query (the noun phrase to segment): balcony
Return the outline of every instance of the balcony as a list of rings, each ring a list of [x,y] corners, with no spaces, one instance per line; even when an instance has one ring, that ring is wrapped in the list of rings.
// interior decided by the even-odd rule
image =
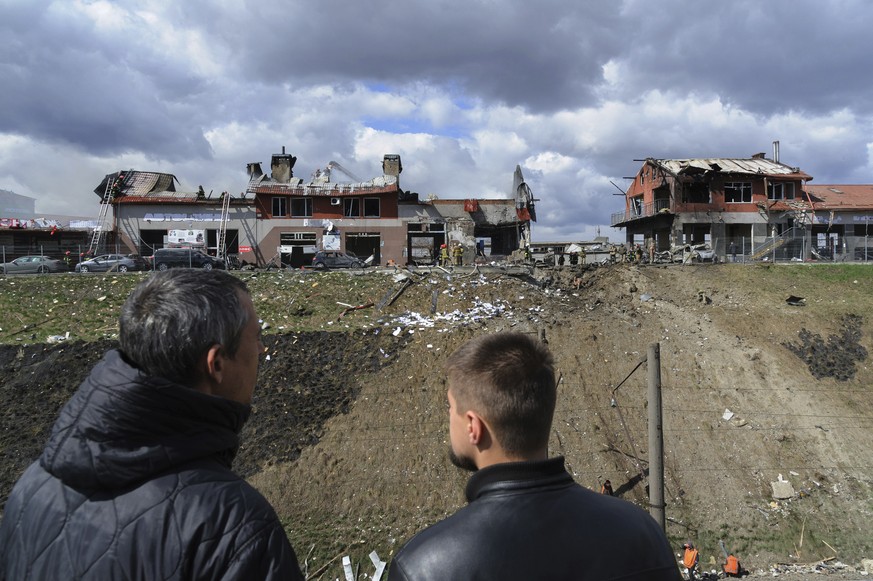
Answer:
[[[611,225],[615,226],[622,223],[653,216],[656,214],[669,211],[670,207],[670,199],[660,199],[642,206],[641,211],[637,213],[627,211],[611,214]]]

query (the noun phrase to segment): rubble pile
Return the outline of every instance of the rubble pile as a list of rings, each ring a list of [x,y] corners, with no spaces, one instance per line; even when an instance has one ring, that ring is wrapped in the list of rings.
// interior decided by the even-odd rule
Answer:
[[[862,575],[866,575],[866,571],[853,567],[834,559],[829,559],[817,562],[804,564],[781,563],[775,564],[769,567],[769,571],[765,573],[760,571],[755,573],[761,576],[776,577],[780,577],[784,578],[789,577],[812,575],[817,575],[834,576],[830,578],[842,578],[842,573],[856,574],[860,572]]]
[[[784,342],[783,345],[808,364],[811,374],[817,379],[832,377],[840,381],[846,381],[854,377],[856,370],[856,363],[865,360],[869,352],[859,343],[862,334],[861,329],[863,316],[850,314],[843,317],[839,335],[830,335],[826,341],[818,334],[803,328],[798,332],[799,343]]]

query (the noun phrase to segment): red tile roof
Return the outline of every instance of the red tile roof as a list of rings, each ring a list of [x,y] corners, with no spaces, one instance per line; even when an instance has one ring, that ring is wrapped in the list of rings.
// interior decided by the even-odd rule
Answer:
[[[812,185],[807,183],[805,187],[804,200],[812,200],[815,209],[841,210],[845,211],[860,210],[873,210],[873,185],[869,184],[836,185],[820,184]]]

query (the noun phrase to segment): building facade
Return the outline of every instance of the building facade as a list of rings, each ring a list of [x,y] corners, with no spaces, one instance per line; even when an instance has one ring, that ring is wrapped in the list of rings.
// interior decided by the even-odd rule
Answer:
[[[238,196],[210,196],[202,192],[176,192],[174,175],[132,171],[108,175],[94,191],[112,208],[112,223],[106,225],[108,244],[121,242],[131,251],[150,256],[155,248],[177,245],[196,245],[211,253],[233,255],[243,263],[292,267],[309,266],[317,250],[342,250],[363,258],[372,257],[372,264],[435,263],[441,244],[455,243],[463,246],[466,264],[475,256],[477,239],[485,239],[492,255],[509,255],[530,240],[530,221],[535,214],[529,189],[514,184],[511,199],[419,200],[418,194],[400,188],[401,156],[387,153],[382,160],[383,174],[366,182],[350,175],[354,181],[332,181],[338,171],[349,173],[336,162],[314,172],[309,182],[293,175],[296,158],[283,150],[272,156],[269,175],[264,172],[259,162],[247,164],[249,180],[245,192]],[[222,229],[226,229],[226,249],[218,249]]]
[[[810,186],[812,176],[760,153],[748,158],[646,159],[625,193],[625,211],[612,215],[612,226],[626,229],[626,243],[640,243],[646,249],[653,238],[658,251],[686,245],[709,244],[720,258],[737,257],[756,260],[855,260],[856,248],[868,248],[869,224],[873,219],[873,186]],[[774,158],[778,158],[778,141],[774,146]]]

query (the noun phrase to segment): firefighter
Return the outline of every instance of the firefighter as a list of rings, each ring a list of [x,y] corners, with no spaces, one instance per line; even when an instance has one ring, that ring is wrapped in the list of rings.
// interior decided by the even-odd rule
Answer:
[[[462,246],[460,243],[456,243],[453,248],[453,257],[455,266],[463,266],[463,255],[464,251]]]
[[[440,247],[440,265],[445,267],[449,265],[449,256],[448,249],[446,244],[442,244]]]

